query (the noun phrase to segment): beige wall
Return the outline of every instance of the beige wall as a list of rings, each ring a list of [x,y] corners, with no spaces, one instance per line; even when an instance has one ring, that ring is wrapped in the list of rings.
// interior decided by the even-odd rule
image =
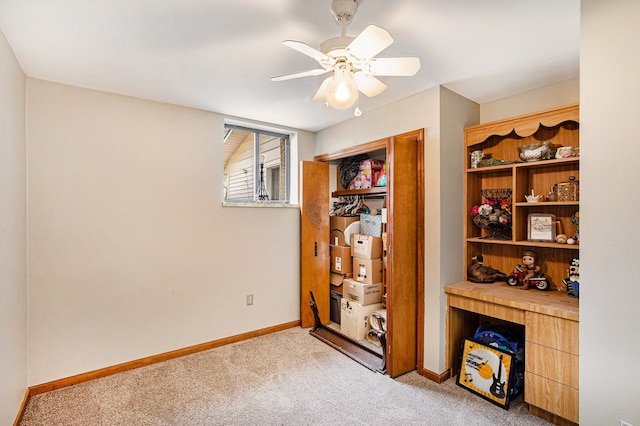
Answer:
[[[223,117],[218,114],[29,79],[28,83],[29,241],[30,252],[29,385],[33,385],[225,337],[299,319],[299,210],[294,208],[244,208],[222,207],[223,181]],[[301,131],[300,144],[312,145],[314,135]],[[254,294],[254,306],[246,306],[246,294]]]
[[[25,77],[12,51],[2,33],[0,33],[0,193],[2,197],[0,212],[0,425],[12,425],[25,393],[27,382],[27,275],[26,216],[26,154],[25,131]]]
[[[640,425],[640,389],[636,378],[640,357],[640,310],[637,305],[640,298],[639,278],[633,266],[639,263],[637,247],[640,236],[638,213],[640,209],[640,181],[638,175],[640,152],[640,81],[638,77],[640,62],[636,41],[640,39],[640,3],[636,0],[582,0],[581,5],[581,171],[580,175],[581,211],[581,244],[580,353],[580,417],[582,425],[620,425],[620,419],[636,426]]]
[[[510,117],[526,114],[530,112],[539,111],[558,106],[571,104],[579,102],[580,84],[579,76],[575,78],[559,82],[551,85],[517,94],[512,96],[481,104],[480,109],[480,122],[484,123]]]

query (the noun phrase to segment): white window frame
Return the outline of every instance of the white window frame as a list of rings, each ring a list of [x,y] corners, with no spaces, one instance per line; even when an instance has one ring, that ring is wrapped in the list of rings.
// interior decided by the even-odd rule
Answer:
[[[240,200],[232,199],[225,199],[224,188],[223,188],[223,206],[230,207],[297,207],[298,197],[297,192],[298,182],[297,173],[298,169],[297,164],[297,144],[298,138],[296,132],[262,124],[260,125],[248,122],[228,119],[224,122],[225,128],[235,128],[250,132],[277,137],[286,137],[285,159],[286,175],[285,189],[286,193],[284,200],[273,200],[257,201],[256,194],[259,183],[259,172],[254,173],[253,198]],[[254,171],[260,171],[260,157],[258,147],[259,144],[257,136],[254,140],[253,155]],[[222,182],[226,182],[226,175]]]

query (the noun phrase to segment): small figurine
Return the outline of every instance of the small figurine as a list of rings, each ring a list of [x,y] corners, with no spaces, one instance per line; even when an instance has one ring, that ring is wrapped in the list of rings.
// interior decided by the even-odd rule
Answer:
[[[580,288],[579,281],[579,257],[572,258],[568,272],[568,278],[563,279],[563,283],[567,286],[567,292],[568,296],[572,297],[579,298],[579,292]]]
[[[515,286],[521,283],[523,284],[521,289],[528,290],[532,285],[541,290],[548,290],[550,287],[549,279],[540,272],[541,268],[536,264],[537,260],[537,253],[531,250],[525,250],[522,255],[522,264],[518,264],[512,272],[507,278],[507,284],[511,286]]]
[[[540,267],[536,264],[537,260],[537,253],[531,250],[525,250],[522,256],[522,260],[526,274],[523,279],[523,285],[522,290],[529,290],[530,279],[540,272]],[[520,265],[522,269],[522,265]]]
[[[483,256],[480,254],[473,257],[472,260],[477,261],[468,267],[468,277],[469,281],[477,283],[492,283],[498,280],[503,280],[506,278],[506,274],[498,270],[483,264],[484,260]]]

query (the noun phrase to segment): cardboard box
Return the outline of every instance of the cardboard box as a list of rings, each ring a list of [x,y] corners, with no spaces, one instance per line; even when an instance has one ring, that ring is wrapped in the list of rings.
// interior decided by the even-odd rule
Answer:
[[[345,279],[343,283],[343,297],[363,305],[368,305],[382,302],[382,283],[378,282],[372,284],[359,282],[352,279]]]
[[[360,234],[356,234],[351,236],[351,254],[354,258],[369,259],[377,259],[382,257],[382,239],[378,237]]]
[[[353,279],[356,281],[369,284],[381,282],[382,278],[383,263],[382,259],[369,259],[353,258]]]
[[[353,272],[352,265],[351,248],[347,246],[340,246],[330,245],[330,249],[331,265],[330,270],[335,273],[346,274]]]
[[[330,290],[332,290],[337,291],[342,294],[343,290],[343,281],[348,278],[352,278],[353,274],[352,273],[346,274],[340,274],[331,272],[330,275],[330,285],[331,283]]]
[[[340,323],[341,327],[341,332],[350,338],[359,341],[365,339],[367,333],[370,329],[369,317],[373,312],[383,308],[382,304],[378,303],[367,305],[363,305],[343,297],[341,300],[341,319]]]
[[[360,218],[359,216],[330,216],[330,244],[342,246],[347,246],[351,243],[345,239],[345,232],[347,228],[350,225],[355,222],[359,222]],[[357,231],[359,234],[359,226]]]

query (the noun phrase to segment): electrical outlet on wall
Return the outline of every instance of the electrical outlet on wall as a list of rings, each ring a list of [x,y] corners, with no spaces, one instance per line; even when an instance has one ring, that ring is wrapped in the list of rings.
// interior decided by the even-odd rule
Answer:
[[[253,296],[254,295],[250,294],[246,296],[246,305],[248,306],[253,305]]]

